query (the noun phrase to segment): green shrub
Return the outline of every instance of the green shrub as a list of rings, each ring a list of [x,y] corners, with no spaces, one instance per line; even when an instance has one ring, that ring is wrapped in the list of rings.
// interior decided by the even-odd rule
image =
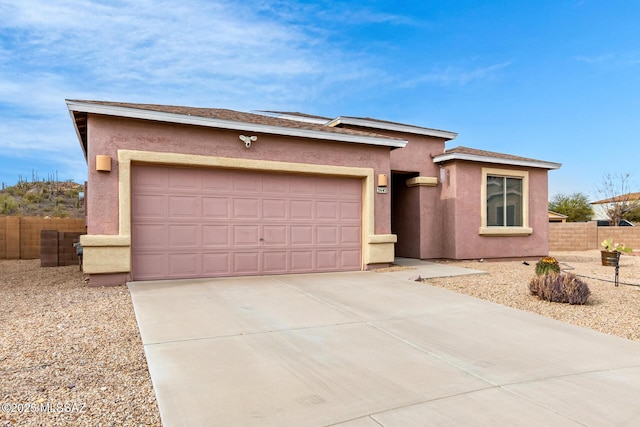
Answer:
[[[586,283],[573,274],[567,273],[549,273],[535,276],[529,284],[529,289],[531,294],[543,300],[553,302],[557,302],[573,304],[585,304],[590,294],[590,291]]]
[[[34,204],[40,203],[43,199],[41,195],[39,193],[35,192],[29,192],[24,195],[23,200],[28,202],[29,203],[36,203]]]
[[[560,267],[558,261],[553,257],[543,257],[536,265],[536,269],[535,269],[537,276],[542,275],[550,273],[560,273]]]
[[[8,194],[0,194],[0,214],[6,215],[10,215],[16,212],[18,208],[18,203],[15,198]]]

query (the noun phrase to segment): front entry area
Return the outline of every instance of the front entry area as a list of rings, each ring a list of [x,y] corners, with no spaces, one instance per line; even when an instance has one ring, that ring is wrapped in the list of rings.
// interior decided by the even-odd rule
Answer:
[[[132,188],[132,275],[134,280],[146,280],[361,270],[362,264],[362,180],[354,178],[292,174],[282,174],[230,169],[210,169],[136,164],[132,168],[131,182]]]

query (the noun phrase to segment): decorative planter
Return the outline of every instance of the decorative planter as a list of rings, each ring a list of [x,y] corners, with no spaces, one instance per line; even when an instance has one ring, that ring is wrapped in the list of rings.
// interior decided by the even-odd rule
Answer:
[[[618,266],[619,259],[620,255],[620,251],[610,251],[602,250],[601,253],[601,257],[602,265],[605,266],[611,266],[615,267]]]

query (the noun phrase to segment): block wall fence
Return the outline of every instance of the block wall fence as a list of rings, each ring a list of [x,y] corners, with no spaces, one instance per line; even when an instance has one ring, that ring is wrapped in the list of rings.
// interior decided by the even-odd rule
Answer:
[[[67,232],[86,233],[85,219],[65,218],[22,217],[14,216],[0,216],[0,259],[36,259],[40,258],[41,245],[41,230],[55,230],[59,232]]]
[[[627,246],[640,251],[640,226],[630,227],[609,227],[611,226],[598,227],[595,221],[588,222],[566,223],[549,223],[549,251],[576,251],[585,250],[602,249],[600,243],[609,238],[613,238],[614,243],[623,243]]]

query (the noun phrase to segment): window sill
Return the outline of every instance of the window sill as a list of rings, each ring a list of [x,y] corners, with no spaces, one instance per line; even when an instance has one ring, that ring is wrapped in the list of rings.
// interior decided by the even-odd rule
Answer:
[[[479,235],[490,236],[524,236],[532,234],[533,229],[528,227],[481,227],[479,231]]]

